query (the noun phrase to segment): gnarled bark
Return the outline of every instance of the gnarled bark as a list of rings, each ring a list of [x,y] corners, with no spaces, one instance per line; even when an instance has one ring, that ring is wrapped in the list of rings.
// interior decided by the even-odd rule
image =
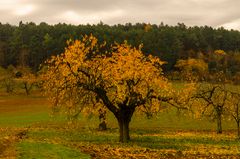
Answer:
[[[221,114],[217,116],[217,134],[222,134],[222,121]]]
[[[240,138],[240,120],[238,120],[237,123],[237,134],[239,140]]]
[[[119,141],[122,142],[128,142],[130,139],[129,130],[129,126],[132,116],[134,112],[134,111],[133,107],[132,109],[126,106],[125,106],[119,110],[115,115],[116,119],[117,117],[119,128]]]

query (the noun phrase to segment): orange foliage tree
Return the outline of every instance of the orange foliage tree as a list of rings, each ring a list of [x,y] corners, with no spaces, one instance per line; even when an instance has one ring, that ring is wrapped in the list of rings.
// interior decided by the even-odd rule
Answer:
[[[189,59],[184,60],[182,59],[178,60],[176,64],[175,63],[175,67],[179,69],[181,74],[180,76],[185,80],[193,80],[193,78],[197,78],[194,80],[204,80],[204,78],[208,73],[208,64],[201,59],[197,59],[191,58]]]
[[[96,110],[96,107],[105,107],[114,114],[118,122],[120,135],[120,142],[126,142],[130,140],[129,131],[129,126],[132,116],[136,109],[144,107],[159,108],[162,101],[171,103],[173,106],[173,95],[178,93],[173,91],[171,85],[163,75],[161,67],[163,63],[160,59],[152,56],[145,56],[141,50],[141,46],[137,48],[129,46],[126,42],[122,44],[116,44],[111,47],[111,52],[104,51],[105,44],[98,44],[97,39],[92,36],[84,36],[82,40],[68,41],[68,46],[63,54],[56,56],[54,56],[46,62],[47,66],[47,70],[43,77],[44,81],[43,87],[50,98],[54,105],[65,106],[74,111],[77,109],[71,109],[72,108],[77,108],[79,110],[83,110],[86,108],[92,110]]]

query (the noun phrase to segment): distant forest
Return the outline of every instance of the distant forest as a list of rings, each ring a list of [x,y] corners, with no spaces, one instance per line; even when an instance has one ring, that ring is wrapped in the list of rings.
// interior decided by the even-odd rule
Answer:
[[[9,65],[18,66],[28,66],[35,71],[37,71],[41,63],[51,56],[62,53],[66,45],[66,41],[70,39],[79,39],[86,34],[91,34],[98,38],[100,42],[106,41],[108,46],[109,46],[115,42],[121,43],[125,40],[133,46],[137,46],[143,43],[143,52],[146,54],[151,54],[159,57],[168,63],[164,67],[164,71],[168,73],[174,71],[175,67],[174,66],[179,59],[200,58],[204,60],[208,65],[210,70],[223,70],[227,73],[233,75],[240,71],[240,32],[236,30],[227,30],[223,28],[218,28],[216,29],[209,26],[200,26],[189,27],[182,23],[175,26],[166,25],[162,23],[159,25],[140,23],[134,24],[128,23],[124,25],[119,24],[111,26],[101,22],[95,25],[77,25],[62,24],[50,25],[44,22],[37,25],[33,22],[25,23],[20,22],[18,26],[0,23],[0,66],[7,68]],[[215,50],[223,50],[227,55],[219,61],[216,62],[212,56]],[[220,61],[223,65],[218,65]]]

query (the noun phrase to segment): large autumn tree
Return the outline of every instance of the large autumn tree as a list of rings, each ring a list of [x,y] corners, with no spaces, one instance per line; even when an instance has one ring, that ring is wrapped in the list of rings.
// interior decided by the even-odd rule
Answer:
[[[158,110],[162,101],[168,102],[172,104],[174,91],[172,89],[171,85],[163,75],[161,67],[163,63],[160,59],[152,56],[145,56],[141,50],[141,46],[138,48],[132,47],[126,43],[120,44],[116,44],[112,46],[110,51],[105,51],[104,46],[106,44],[98,44],[97,39],[92,36],[86,36],[81,39],[83,40],[69,41],[68,46],[63,54],[56,56],[54,56],[46,62],[47,66],[47,70],[44,75],[44,87],[48,96],[49,96],[54,105],[64,106],[68,108],[77,108],[77,110],[82,110],[86,108],[92,107],[93,111],[98,106],[106,107],[109,111],[113,113],[117,120],[119,125],[120,137],[120,142],[126,142],[130,140],[129,131],[129,124],[136,109],[143,110],[148,107],[155,108],[150,110]],[[178,101],[184,98],[182,94],[182,98],[178,98]],[[104,104],[96,104],[96,102],[100,102]],[[95,104],[90,104],[93,100]]]

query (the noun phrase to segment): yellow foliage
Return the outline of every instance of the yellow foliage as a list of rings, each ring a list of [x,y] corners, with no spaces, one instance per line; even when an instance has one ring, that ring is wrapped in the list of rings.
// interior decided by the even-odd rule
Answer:
[[[132,47],[126,43],[113,45],[112,49],[111,56],[108,56],[99,52],[100,48],[105,46],[103,45],[99,45],[96,38],[92,36],[84,36],[82,40],[68,41],[69,46],[66,48],[64,53],[58,56],[54,56],[46,62],[48,66],[47,72],[42,76],[44,80],[44,88],[47,94],[55,105],[61,104],[74,105],[69,103],[70,100],[75,100],[74,104],[76,105],[86,98],[90,99],[97,95],[95,91],[95,87],[100,87],[105,90],[110,101],[118,108],[118,103],[124,103],[122,102],[128,98],[130,99],[125,103],[130,105],[134,97],[136,101],[146,99],[149,94],[150,89],[155,91],[151,95],[159,96],[161,94],[164,96],[168,96],[170,85],[167,80],[167,79],[162,76],[162,72],[161,65],[164,63],[158,58],[151,56],[145,57],[141,51],[141,46],[137,48]],[[89,102],[83,102],[89,105]],[[136,95],[136,97],[132,96]]]
[[[205,76],[208,71],[208,64],[201,59],[197,59],[189,58],[191,59],[183,60],[181,59],[177,61],[177,64],[176,62],[175,67],[179,68],[181,70],[182,74],[183,77],[189,79],[194,78],[193,76],[195,76],[196,79],[196,75],[197,76],[200,78],[204,76]]]
[[[61,55],[54,56],[46,62],[47,70],[42,76],[42,80],[44,81],[43,87],[47,96],[49,97],[55,109],[65,108],[67,114],[74,116],[81,112],[87,113],[96,112],[101,108],[106,108],[112,112],[118,119],[122,118],[129,123],[133,112],[137,109],[144,112],[148,111],[153,112],[160,112],[163,108],[161,102],[168,102],[172,105],[181,103],[187,104],[185,102],[193,88],[175,91],[172,86],[164,76],[161,66],[165,63],[158,58],[151,56],[146,56],[141,52],[142,45],[136,48],[129,45],[126,41],[122,44],[114,44],[109,52],[103,52],[106,43],[98,44],[98,40],[92,36],[84,36],[82,40],[68,41],[69,45]]]
[[[150,24],[146,24],[144,27],[144,31],[147,32],[152,29],[152,26]]]
[[[214,54],[222,56],[222,55],[226,55],[226,52],[223,50],[216,50],[215,49]]]

